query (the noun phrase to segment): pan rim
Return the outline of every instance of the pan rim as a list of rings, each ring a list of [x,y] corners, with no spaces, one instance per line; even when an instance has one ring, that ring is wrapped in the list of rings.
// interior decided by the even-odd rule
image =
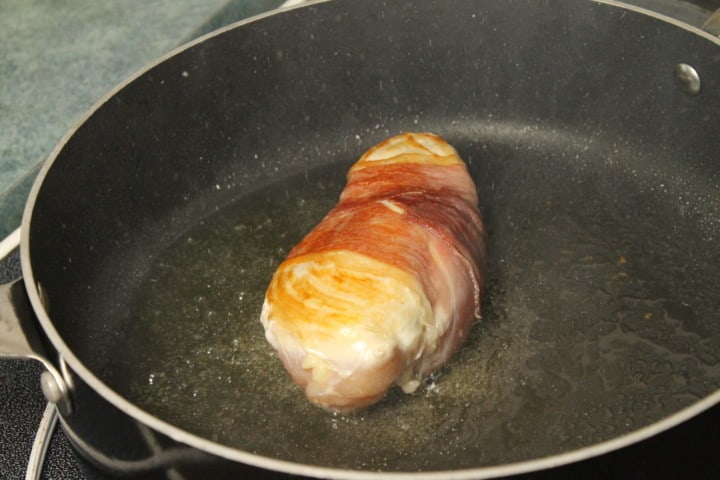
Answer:
[[[43,164],[34,182],[25,205],[20,231],[20,257],[24,284],[34,312],[44,332],[62,360],[86,383],[104,399],[125,414],[178,442],[225,459],[269,470],[313,477],[328,477],[352,480],[382,477],[401,479],[443,479],[464,480],[472,478],[493,478],[548,469],[581,461],[614,451],[652,437],[692,418],[720,403],[720,389],[690,405],[656,422],[605,441],[565,452],[501,465],[494,465],[452,470],[416,472],[399,472],[355,470],[317,466],[263,456],[220,444],[184,430],[147,412],[125,398],[107,385],[77,358],[61,336],[43,305],[37,283],[34,277],[30,255],[30,229],[35,203],[46,177],[65,146],[81,126],[85,124],[98,109],[128,85],[158,65],[200,43],[234,29],[277,14],[324,3],[331,0],[312,0],[299,5],[283,7],[248,18],[211,32],[176,48],[143,67],[113,88],[88,109],[69,131],[60,140]],[[663,14],[615,0],[589,0],[593,3],[624,9],[651,17],[693,33],[720,46],[720,39],[698,28]]]
[[[661,13],[655,12],[649,9],[635,5],[630,4],[619,0],[589,0],[595,3],[607,5],[608,6],[620,8],[638,13],[657,19],[683,29],[711,41],[720,46],[720,37],[715,36],[706,31],[701,28],[691,25],[677,19]]]

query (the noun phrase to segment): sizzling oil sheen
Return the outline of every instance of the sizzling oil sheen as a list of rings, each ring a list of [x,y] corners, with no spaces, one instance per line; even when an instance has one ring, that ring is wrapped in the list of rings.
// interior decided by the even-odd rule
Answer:
[[[117,366],[104,381],[141,408],[188,431],[229,446],[279,459],[341,468],[393,471],[457,469],[511,463],[592,445],[657,421],[720,387],[720,300],[717,295],[717,273],[720,269],[720,210],[712,183],[689,184],[677,171],[658,171],[656,156],[618,144],[609,151],[592,138],[554,144],[557,135],[541,130],[514,130],[501,139],[486,131],[455,143],[463,154],[486,210],[490,237],[488,283],[482,321],[472,331],[465,347],[412,397],[393,389],[383,402],[356,414],[330,415],[310,404],[289,378],[266,340],[258,319],[266,286],[279,262],[337,201],[351,158],[282,178],[252,191],[236,189],[235,201],[190,229],[176,232],[177,240],[155,257],[138,283],[118,349],[107,352]],[[654,167],[655,176],[640,174]]]

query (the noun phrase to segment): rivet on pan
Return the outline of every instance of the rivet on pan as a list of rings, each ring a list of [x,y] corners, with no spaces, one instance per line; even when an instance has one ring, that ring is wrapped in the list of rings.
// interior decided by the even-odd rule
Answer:
[[[51,403],[55,404],[61,414],[67,416],[73,411],[67,389],[61,378],[55,376],[49,371],[44,371],[40,377],[40,382],[41,390],[47,400]]]
[[[699,94],[701,89],[701,80],[696,70],[688,64],[681,63],[676,66],[674,71],[676,83],[682,92],[689,96],[695,96]]]

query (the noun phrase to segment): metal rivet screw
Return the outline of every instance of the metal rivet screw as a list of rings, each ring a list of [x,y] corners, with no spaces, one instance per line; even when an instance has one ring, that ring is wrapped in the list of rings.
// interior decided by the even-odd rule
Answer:
[[[41,374],[40,379],[40,384],[42,392],[48,401],[55,404],[59,402],[63,399],[63,393],[61,389],[50,372],[45,371]]]
[[[68,416],[72,411],[71,403],[66,392],[58,383],[54,376],[48,371],[44,371],[40,377],[40,386],[43,394],[49,402],[55,404],[61,414]]]
[[[676,83],[682,92],[689,96],[695,96],[699,94],[701,89],[701,80],[696,70],[688,64],[681,63],[676,66],[674,72]]]

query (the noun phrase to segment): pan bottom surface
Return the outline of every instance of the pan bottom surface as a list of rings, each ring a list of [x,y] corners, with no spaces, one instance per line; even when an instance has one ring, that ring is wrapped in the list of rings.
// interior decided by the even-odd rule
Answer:
[[[225,445],[278,459],[339,468],[392,471],[426,471],[480,467],[527,460],[592,445],[649,425],[689,405],[720,387],[720,305],[716,273],[720,268],[718,205],[707,201],[710,188],[655,164],[654,156],[596,143],[592,138],[571,138],[556,132],[520,132],[511,130],[505,135],[494,129],[469,136],[446,134],[466,161],[477,186],[489,233],[489,271],[482,316],[462,350],[415,394],[407,396],[395,387],[380,404],[350,415],[331,414],[307,403],[264,338],[259,319],[265,289],[275,268],[289,251],[333,206],[343,185],[347,168],[362,152],[353,152],[337,163],[314,168],[251,192],[239,192],[235,201],[183,233],[155,259],[136,289],[108,384],[144,410],[180,428]]]

